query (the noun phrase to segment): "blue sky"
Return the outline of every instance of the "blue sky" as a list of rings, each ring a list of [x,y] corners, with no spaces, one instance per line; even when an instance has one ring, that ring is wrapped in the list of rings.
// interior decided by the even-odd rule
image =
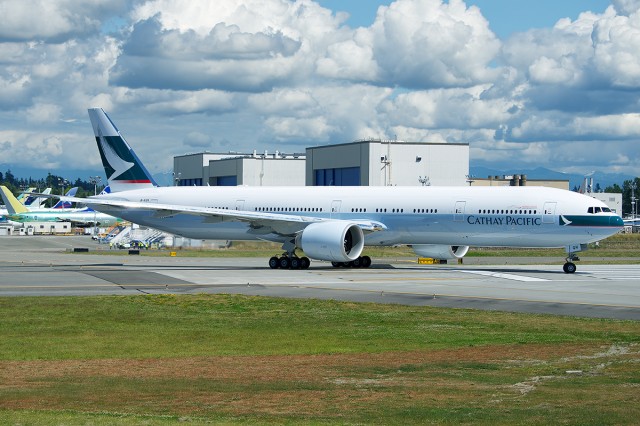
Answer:
[[[533,28],[552,27],[559,19],[567,17],[575,20],[580,13],[589,10],[594,12],[601,13],[611,4],[609,0],[540,0],[536,1],[524,0],[469,0],[465,4],[478,6],[481,10],[483,15],[489,20],[491,29],[501,38],[505,38],[515,32],[526,31]],[[336,12],[341,11],[347,12],[350,16],[347,22],[349,26],[370,26],[374,21],[378,7],[382,5],[388,6],[393,1],[389,0],[380,1],[372,0],[319,0],[320,4]]]
[[[86,110],[91,107],[104,107],[152,173],[171,172],[174,156],[207,150],[213,152],[303,152],[305,147],[373,138],[446,143],[469,143],[471,165],[514,172],[542,167],[570,173],[613,172],[640,177],[640,0],[466,0],[342,0],[127,0],[117,1],[55,0],[39,3],[40,13],[32,14],[33,0],[4,0],[0,38],[0,171],[31,165],[35,177],[51,172],[72,179],[94,175],[102,171]],[[345,22],[339,11],[351,14]]]

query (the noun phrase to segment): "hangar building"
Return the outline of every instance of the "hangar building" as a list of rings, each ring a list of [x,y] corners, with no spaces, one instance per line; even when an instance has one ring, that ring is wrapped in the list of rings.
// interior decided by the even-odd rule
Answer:
[[[306,148],[306,154],[264,153],[197,153],[174,157],[174,177],[176,185],[187,186],[200,185],[223,186],[246,185],[253,186],[383,186],[391,185],[406,186],[434,185],[443,186],[458,186],[466,184],[466,177],[469,173],[469,144],[410,142],[375,140],[363,140],[349,143]]]
[[[363,140],[350,143],[306,148],[306,186],[346,186],[350,185],[375,186],[419,186],[423,185],[446,186],[458,186],[465,185],[466,177],[469,173],[469,144],[388,141],[380,140]]]
[[[205,152],[174,157],[174,173],[175,185],[180,186],[235,186],[239,185],[258,186],[304,186],[305,160],[305,154],[282,154],[278,152],[271,154],[259,154],[255,152],[250,154],[232,153],[209,153]]]

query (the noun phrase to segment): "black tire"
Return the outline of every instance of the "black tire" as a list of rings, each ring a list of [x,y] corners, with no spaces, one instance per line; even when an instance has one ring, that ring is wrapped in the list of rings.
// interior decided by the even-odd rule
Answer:
[[[350,262],[350,266],[353,268],[361,268],[362,266],[362,257],[358,257],[358,258]]]
[[[362,267],[364,268],[368,268],[371,266],[372,262],[371,258],[368,256],[363,256],[362,259]]]
[[[274,256],[270,258],[268,263],[270,268],[273,269],[277,269],[279,266],[279,261],[278,257]]]
[[[291,265],[290,259],[288,257],[284,256],[279,259],[279,267],[282,269],[289,269]]]
[[[292,257],[291,259],[290,257],[290,265],[291,269],[300,269],[302,264],[300,259],[296,257]]]
[[[342,266],[342,264],[343,263],[339,262],[332,261],[331,263],[334,268],[337,268]]]
[[[575,273],[576,269],[577,269],[575,264],[571,262],[568,262],[563,265],[563,269],[565,273],[570,274]]]
[[[310,267],[310,263],[311,263],[309,258],[307,257],[303,257],[299,260],[301,260],[301,268],[303,269],[307,269]]]

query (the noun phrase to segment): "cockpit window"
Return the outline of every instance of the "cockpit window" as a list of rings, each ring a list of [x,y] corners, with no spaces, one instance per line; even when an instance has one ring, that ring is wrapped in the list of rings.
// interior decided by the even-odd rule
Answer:
[[[607,207],[589,207],[588,209],[588,213],[590,214],[594,214],[604,212],[611,212],[611,209]]]

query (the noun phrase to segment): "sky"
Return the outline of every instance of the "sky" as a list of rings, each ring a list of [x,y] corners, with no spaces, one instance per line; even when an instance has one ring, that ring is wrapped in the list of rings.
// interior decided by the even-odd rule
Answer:
[[[174,156],[197,152],[302,152],[307,147],[371,138],[448,143],[469,143],[471,165],[513,171],[544,167],[564,172],[588,174],[596,170],[640,177],[640,0],[466,0],[227,0],[218,3],[205,0],[2,0],[0,8],[0,172],[29,164],[42,172],[83,179],[103,172],[86,110],[91,107],[103,107],[152,173],[171,173]]]

